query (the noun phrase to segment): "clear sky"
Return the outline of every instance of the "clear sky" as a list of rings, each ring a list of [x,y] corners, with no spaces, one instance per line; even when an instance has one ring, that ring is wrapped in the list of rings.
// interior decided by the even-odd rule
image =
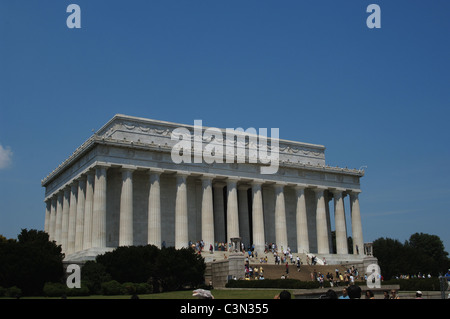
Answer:
[[[326,1],[142,0],[123,1],[0,0],[0,234],[14,239],[22,228],[43,229],[45,209],[41,180],[116,113],[188,124],[200,118],[207,127],[280,128],[280,138],[325,145],[327,165],[354,168],[367,167],[361,183],[360,201],[365,242],[382,237],[396,238],[403,242],[416,232],[438,235],[450,252],[449,210],[450,190],[449,108],[450,103],[450,0],[385,1],[343,0]],[[381,7],[381,29],[368,29],[366,7],[373,2]],[[73,2],[81,7],[81,29],[68,29],[66,8]]]

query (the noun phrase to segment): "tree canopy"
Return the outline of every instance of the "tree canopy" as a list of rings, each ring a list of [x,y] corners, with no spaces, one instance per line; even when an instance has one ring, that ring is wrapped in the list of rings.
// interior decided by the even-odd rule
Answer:
[[[379,238],[373,242],[373,254],[378,260],[383,276],[387,279],[400,275],[405,275],[430,274],[436,276],[447,271],[450,265],[448,254],[444,249],[443,243],[438,236],[421,233],[415,233],[403,244],[396,239],[386,238]]]
[[[147,282],[152,284],[155,289],[161,289],[166,291],[179,289],[184,286],[196,286],[202,283],[204,279],[204,273],[206,266],[203,258],[190,248],[176,249],[173,247],[159,249],[158,247],[151,245],[143,246],[129,246],[119,247],[112,251],[96,257],[96,263],[102,266],[106,274],[115,280],[121,283],[130,282],[138,283]],[[86,264],[82,270],[82,279],[84,275],[92,267],[99,267],[92,264]]]
[[[49,240],[48,234],[42,231],[22,229],[21,233],[18,236],[18,240],[0,240],[0,286],[5,288],[15,286],[21,289],[24,295],[40,295],[45,282],[61,280],[64,273],[63,265],[62,261],[64,256],[61,252],[61,247],[56,245],[55,242]]]

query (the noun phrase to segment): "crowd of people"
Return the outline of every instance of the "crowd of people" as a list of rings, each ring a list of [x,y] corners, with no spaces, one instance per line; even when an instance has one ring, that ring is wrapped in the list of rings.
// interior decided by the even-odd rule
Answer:
[[[424,279],[428,278],[428,279],[432,277],[431,274],[426,274],[428,275],[423,274],[420,272],[417,274],[412,274],[414,275],[406,274],[401,274],[394,276],[394,279],[412,279],[417,278]]]
[[[251,266],[247,258],[245,265],[245,280],[250,280],[255,279],[264,280],[264,270],[262,266],[262,265],[258,267],[259,266]]]

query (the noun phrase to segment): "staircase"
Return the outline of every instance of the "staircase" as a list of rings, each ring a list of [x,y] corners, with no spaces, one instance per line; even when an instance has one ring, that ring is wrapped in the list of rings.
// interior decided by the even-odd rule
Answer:
[[[263,269],[263,274],[265,279],[281,279],[282,277],[304,281],[311,281],[313,273],[323,274],[325,281],[327,273],[332,274],[334,279],[336,279],[336,269],[338,269],[339,273],[344,274],[353,264],[349,263],[343,264],[325,264],[307,265],[307,254],[293,254],[294,262],[293,264],[288,259],[288,268],[289,272],[286,275],[286,262],[280,262],[280,265],[275,264],[275,258],[271,252],[255,258],[248,258],[250,266],[258,268],[258,274],[261,266]],[[202,255],[205,259],[206,264],[205,279],[205,283],[213,282],[214,286],[219,287],[221,283],[223,287],[230,273],[227,264],[223,264],[229,257],[229,252],[225,251],[216,251],[212,253],[206,252],[202,252]],[[297,255],[299,257],[302,263],[299,272],[295,263]],[[265,259],[267,256],[267,263],[261,263],[260,258]],[[222,283],[217,277],[219,274],[223,277]],[[242,266],[244,269],[244,259],[242,262]],[[213,272],[213,266],[217,270]],[[219,267],[221,270],[218,272]]]
[[[303,281],[311,281],[311,274],[315,271],[324,275],[326,281],[326,275],[329,271],[334,277],[336,277],[335,273],[336,267],[340,273],[344,273],[347,269],[345,266],[339,265],[301,265],[299,272],[295,264],[289,264],[289,272],[286,276],[286,265],[262,264],[249,264],[253,267],[258,267],[259,270],[262,265],[265,279],[280,279],[283,275],[289,279],[295,279]]]

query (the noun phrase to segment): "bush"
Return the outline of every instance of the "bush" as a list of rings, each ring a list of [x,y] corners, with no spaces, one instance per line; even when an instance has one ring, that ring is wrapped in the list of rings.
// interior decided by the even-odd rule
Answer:
[[[48,282],[44,284],[43,290],[44,296],[49,297],[60,297],[67,294],[67,286],[61,283]]]
[[[80,288],[70,288],[66,287],[66,295],[69,296],[86,296],[90,295],[90,291],[88,287],[88,283],[85,281],[81,281],[81,284]]]
[[[122,293],[131,295],[136,294],[147,294],[152,292],[152,286],[146,283],[134,283],[129,282],[122,284]]]
[[[16,286],[13,286],[6,289],[6,294],[5,294],[7,297],[16,298],[21,296],[22,294],[22,290]]]
[[[94,261],[87,261],[81,269],[81,278],[83,278],[82,285],[84,280],[86,285],[90,293],[95,294],[101,294],[102,292],[101,284],[108,281],[112,280],[111,276],[106,272],[105,266],[101,264]]]
[[[89,262],[84,265],[82,269],[82,278],[87,278],[91,285],[98,285],[103,282],[114,280],[120,283],[149,283],[151,286],[143,286],[139,288],[146,290],[150,288],[157,290],[160,288],[165,291],[177,290],[187,286],[191,287],[195,287],[201,284],[204,279],[204,272],[206,267],[203,257],[190,248],[176,249],[172,247],[159,249],[158,247],[151,245],[144,246],[129,246],[119,247],[112,251],[96,257],[96,262]],[[129,291],[137,288],[132,285],[128,285],[125,289]],[[111,277],[106,281],[107,275]]]
[[[75,296],[85,296],[89,295],[89,290],[87,286],[86,282],[81,282],[81,287],[79,288],[68,288],[66,284],[60,283],[48,282],[44,284],[43,290],[44,296],[49,297]]]
[[[122,293],[125,294],[133,295],[133,294],[137,293],[136,290],[136,285],[135,283],[127,282],[122,284]]]
[[[420,278],[406,279],[397,279],[387,280],[383,281],[382,285],[400,285],[400,290],[407,291],[415,291],[419,290],[424,291],[440,291],[440,286],[439,279],[436,277],[427,279]]]
[[[136,293],[139,294],[147,294],[152,293],[153,289],[152,285],[151,285],[147,283],[140,283],[136,284]]]
[[[121,295],[123,292],[123,288],[121,284],[118,281],[114,280],[110,280],[112,281],[105,282],[101,284],[101,290],[103,295]]]
[[[130,282],[147,282],[154,271],[155,261],[159,254],[159,250],[156,246],[150,245],[144,246],[124,246],[116,248],[115,250],[96,257],[96,262],[102,265],[107,273],[110,274],[111,278],[121,283]]]

